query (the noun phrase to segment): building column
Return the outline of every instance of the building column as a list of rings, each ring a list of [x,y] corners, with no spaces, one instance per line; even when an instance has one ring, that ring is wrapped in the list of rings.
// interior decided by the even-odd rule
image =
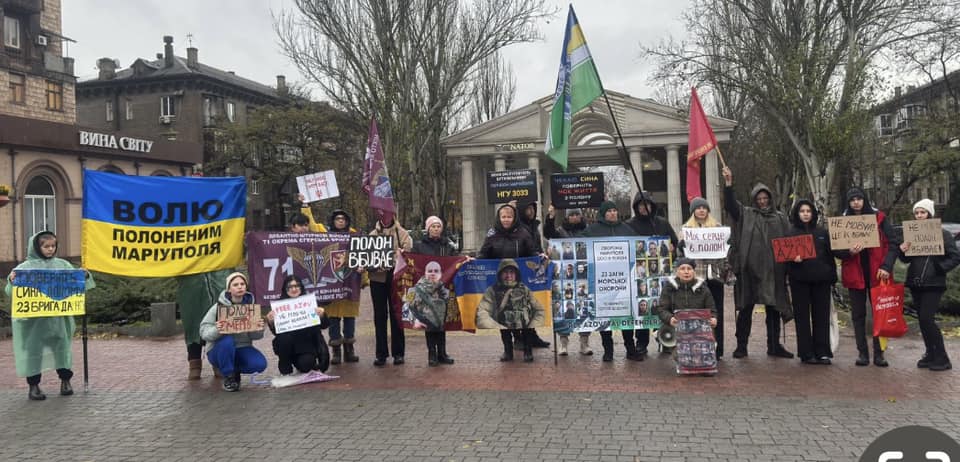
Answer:
[[[668,219],[675,232],[679,232],[682,225],[681,196],[679,153],[679,145],[670,145],[666,146],[667,168],[667,197]]]
[[[635,146],[628,147],[629,160],[634,172],[636,172],[637,178],[639,182],[639,190],[636,183],[637,182],[633,182],[633,178],[631,176],[631,201],[643,186],[643,152],[642,148]]]
[[[476,196],[474,190],[473,165],[473,160],[464,157],[461,161],[461,196],[462,224],[463,237],[462,250],[476,250],[479,246],[477,239],[476,206]]]
[[[537,198],[539,203],[537,220],[542,222],[543,213],[546,207],[547,200],[542,197],[543,192],[542,185],[542,177],[540,171],[540,164],[539,153],[535,152],[530,152],[527,158],[528,168],[535,172]],[[537,232],[542,236],[542,223],[538,228]],[[519,213],[524,213],[523,211],[519,211]]]
[[[506,170],[506,158],[502,155],[495,155],[494,158],[494,171],[501,171]]]
[[[722,223],[723,214],[720,184],[720,178],[716,148],[706,155],[706,199],[710,205],[711,214],[717,221]]]

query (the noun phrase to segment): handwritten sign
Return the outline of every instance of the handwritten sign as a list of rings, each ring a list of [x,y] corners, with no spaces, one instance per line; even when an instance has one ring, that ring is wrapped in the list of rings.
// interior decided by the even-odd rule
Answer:
[[[348,268],[368,268],[389,269],[395,267],[393,236],[359,236],[355,237],[351,237],[348,264]]]
[[[340,196],[335,175],[333,170],[320,172],[296,177],[299,193],[305,197],[305,202],[313,202]]]
[[[274,326],[278,334],[302,329],[318,325],[321,323],[320,317],[316,312],[317,307],[316,298],[313,294],[310,294],[295,298],[283,299],[271,302],[271,308],[274,314]]]
[[[863,248],[871,248],[880,247],[878,224],[875,214],[865,214],[863,215],[841,216],[828,218],[828,229],[830,236],[832,250],[852,249],[856,244],[861,244]]]
[[[256,304],[241,304],[239,305],[218,305],[217,317],[218,325],[222,320],[225,324],[218,330],[221,335],[260,331],[263,327],[257,325],[260,317],[260,306]]]
[[[525,200],[537,200],[537,177],[534,169],[524,170],[492,171],[487,173],[487,199],[489,204],[505,203],[514,200],[522,201]]]
[[[812,234],[804,234],[792,237],[776,238],[771,240],[775,259],[777,263],[793,262],[798,254],[802,260],[816,259],[816,252]]]
[[[903,222],[903,232],[904,242],[910,243],[910,249],[904,254],[907,256],[923,256],[944,255],[944,243],[940,219],[927,219],[925,220],[911,220]]]
[[[11,314],[13,318],[28,318],[58,316],[77,316],[85,314],[85,271],[80,269],[62,270],[16,270],[12,293]]]
[[[682,229],[684,244],[684,253],[686,257],[694,259],[721,259],[726,258],[729,248],[728,242],[731,234],[731,229],[727,227],[693,228],[684,227]]]
[[[554,174],[550,176],[551,188],[551,200],[554,207],[560,209],[587,207],[599,207],[604,199],[604,182],[603,173],[576,173],[572,174]]]

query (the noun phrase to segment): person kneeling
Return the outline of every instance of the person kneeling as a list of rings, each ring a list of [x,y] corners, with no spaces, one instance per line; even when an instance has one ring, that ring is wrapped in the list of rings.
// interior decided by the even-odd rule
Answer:
[[[220,296],[218,302],[209,309],[200,324],[200,335],[203,340],[212,345],[207,353],[208,361],[223,374],[223,390],[231,392],[240,391],[240,373],[259,373],[264,371],[267,365],[265,356],[252,345],[253,340],[262,339],[264,323],[262,318],[257,320],[256,331],[231,334],[221,334],[220,332],[225,326],[226,321],[218,321],[218,309],[220,305],[228,306],[255,303],[255,296],[247,291],[247,277],[241,273],[237,272],[229,275],[226,279],[226,289]]]

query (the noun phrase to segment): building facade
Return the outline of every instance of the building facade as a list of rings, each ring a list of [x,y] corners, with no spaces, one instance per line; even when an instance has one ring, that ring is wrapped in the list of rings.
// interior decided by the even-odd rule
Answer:
[[[77,83],[77,116],[82,125],[105,131],[122,131],[143,137],[202,144],[204,157],[194,168],[198,174],[202,174],[202,164],[217,155],[222,146],[217,139],[229,124],[246,124],[248,115],[258,107],[286,103],[286,84],[283,76],[277,77],[277,89],[267,86],[200,62],[198,48],[188,47],[186,58],[175,55],[172,36],[164,36],[164,52],[156,54],[156,59],[136,59],[127,69],[121,69],[118,62],[107,57],[98,61],[99,77]],[[254,229],[267,229],[273,215],[281,214],[273,191],[248,176],[248,226]],[[243,174],[247,172],[231,171],[226,174]]]

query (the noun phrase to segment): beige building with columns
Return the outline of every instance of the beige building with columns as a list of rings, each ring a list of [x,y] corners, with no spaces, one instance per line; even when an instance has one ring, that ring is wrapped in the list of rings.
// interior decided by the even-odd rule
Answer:
[[[497,118],[445,138],[442,142],[447,156],[460,160],[463,248],[467,252],[478,249],[482,243],[487,229],[493,224],[495,207],[486,196],[486,172],[530,168],[537,172],[540,202],[550,197],[549,174],[561,173],[560,167],[544,155],[544,145],[553,99],[551,94]],[[608,90],[607,94],[614,109],[632,167],[637,174],[643,189],[651,192],[675,230],[679,231],[687,212],[685,189],[686,158],[689,124],[685,111]],[[574,115],[570,143],[568,172],[583,167],[623,165],[618,149],[617,133],[604,100],[599,97],[592,105]],[[707,155],[702,165],[704,193],[714,211],[721,211],[721,181],[716,151]],[[719,143],[727,143],[737,122],[728,119],[708,117]],[[631,184],[632,194],[637,193],[636,184]]]

